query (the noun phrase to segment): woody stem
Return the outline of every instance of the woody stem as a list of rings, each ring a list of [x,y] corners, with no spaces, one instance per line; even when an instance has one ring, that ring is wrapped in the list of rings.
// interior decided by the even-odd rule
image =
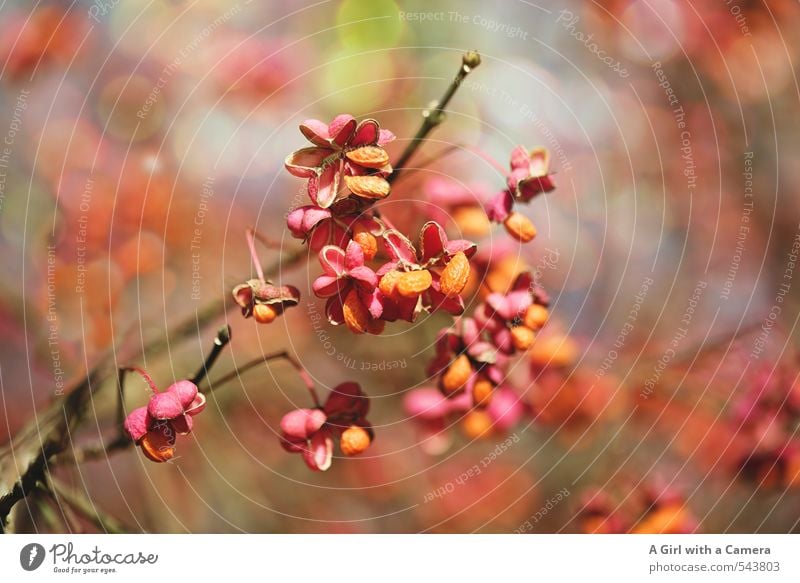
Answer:
[[[430,132],[444,121],[446,108],[458,88],[469,73],[480,64],[480,55],[475,51],[468,51],[462,57],[462,63],[455,77],[441,98],[436,102],[434,107],[423,111],[423,121],[415,136],[404,150],[394,168],[398,170],[387,178],[390,183],[396,180],[410,159],[414,155]]]
[[[231,329],[228,324],[219,330],[214,340],[213,346],[211,351],[200,368],[190,380],[196,385],[206,378],[208,372],[220,355],[224,349],[231,340]]]
[[[118,383],[117,418],[117,423],[121,428],[125,418],[125,394],[124,387],[125,377],[128,371],[126,368],[118,368],[118,375],[117,379]]]

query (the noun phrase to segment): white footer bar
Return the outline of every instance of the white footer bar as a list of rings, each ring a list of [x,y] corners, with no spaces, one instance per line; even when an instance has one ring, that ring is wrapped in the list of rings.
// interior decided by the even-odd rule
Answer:
[[[692,535],[667,536],[645,535],[170,535],[17,535],[0,537],[0,571],[3,581],[65,580],[81,576],[106,581],[146,581],[153,577],[195,577],[201,573],[204,581],[221,576],[232,582],[257,575],[260,581],[315,581],[357,583],[368,579],[382,582],[445,581],[494,583],[501,580],[546,581],[569,580],[608,581],[800,581],[800,538],[794,535]]]

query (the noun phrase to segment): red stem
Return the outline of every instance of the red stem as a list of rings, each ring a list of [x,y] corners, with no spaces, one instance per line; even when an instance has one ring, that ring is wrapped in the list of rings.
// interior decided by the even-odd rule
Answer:
[[[130,366],[120,369],[120,370],[137,372],[147,383],[154,394],[160,393],[156,385],[151,377],[147,372],[140,368],[135,366]]]
[[[276,250],[283,250],[285,247],[282,242],[270,239],[258,232],[253,228],[251,226],[251,229],[255,238],[268,248]]]
[[[253,262],[256,272],[261,283],[266,284],[265,278],[255,246],[255,230],[251,227],[246,228],[246,238],[252,262]]]
[[[487,162],[497,170],[501,174],[506,177],[509,175],[509,171],[505,167],[492,157],[478,148],[470,146],[463,146],[464,150],[468,151],[480,157]]]

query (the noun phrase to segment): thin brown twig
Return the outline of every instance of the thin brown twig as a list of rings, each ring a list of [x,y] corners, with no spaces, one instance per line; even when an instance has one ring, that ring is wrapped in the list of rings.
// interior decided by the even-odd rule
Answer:
[[[117,424],[121,426],[125,418],[125,404],[124,406],[125,396],[124,385],[125,377],[128,371],[124,368],[119,368],[118,370],[117,383],[118,393],[116,417]]]
[[[253,368],[273,360],[284,360],[290,363],[295,369],[308,390],[316,407],[321,407],[321,403],[318,396],[312,379],[299,362],[285,350],[255,358],[218,379],[209,382],[209,387],[205,390],[200,390],[205,393],[210,393],[232,380],[238,378],[244,373]]]
[[[468,51],[462,57],[462,63],[455,77],[441,98],[430,108],[423,111],[423,121],[416,134],[402,153],[398,161],[395,165],[395,172],[386,179],[391,183],[396,180],[410,159],[422,144],[429,133],[444,121],[446,107],[463,81],[471,71],[479,65],[481,60],[477,51]]]
[[[415,135],[404,150],[394,167],[393,173],[387,177],[387,181],[391,184],[395,183],[401,176],[405,176],[409,172],[404,172],[406,165],[422,144],[430,132],[445,120],[445,109],[466,76],[476,67],[480,64],[480,55],[475,51],[467,51],[462,57],[462,63],[455,77],[441,98],[433,104],[431,108],[425,109],[422,114],[423,120]],[[382,216],[379,210],[375,208],[374,215],[386,223],[389,228],[394,229],[390,221]],[[414,169],[422,167],[432,162],[431,159]]]
[[[232,332],[230,326],[228,324],[219,330],[214,340],[213,346],[211,351],[201,367],[190,380],[196,385],[203,381],[206,377],[209,371],[221,354],[224,349],[230,342],[232,338],[231,334]]]

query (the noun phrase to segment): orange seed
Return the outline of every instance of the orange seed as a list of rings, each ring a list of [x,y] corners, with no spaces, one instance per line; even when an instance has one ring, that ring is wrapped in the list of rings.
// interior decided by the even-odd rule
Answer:
[[[379,287],[381,293],[388,297],[395,297],[396,293],[396,287],[403,273],[398,271],[391,271],[384,274],[380,280]]]
[[[174,447],[163,445],[159,445],[150,439],[149,435],[145,435],[139,442],[143,452],[148,459],[160,463],[165,462],[173,458],[175,451]]]
[[[544,325],[549,317],[549,313],[546,307],[538,304],[532,304],[527,310],[525,314],[524,321],[525,326],[535,331],[541,329]]]
[[[347,456],[353,456],[363,453],[369,447],[371,442],[369,434],[364,428],[356,425],[352,425],[342,433],[340,440],[340,448],[343,454]]]
[[[470,267],[469,262],[465,254],[459,251],[449,262],[442,272],[440,282],[442,293],[449,298],[456,297],[462,292],[466,285],[470,275]]]
[[[387,180],[380,176],[371,175],[365,176],[346,176],[344,178],[347,188],[354,194],[363,197],[373,199],[382,199],[389,195],[390,186]]]
[[[486,407],[490,402],[493,395],[494,386],[489,380],[484,377],[480,377],[476,382],[473,388],[473,403],[478,407]]]
[[[508,233],[514,238],[521,242],[526,243],[530,241],[536,236],[537,232],[535,227],[531,221],[525,216],[517,212],[512,212],[504,222],[505,227]]]
[[[386,165],[389,161],[389,155],[381,146],[364,146],[347,152],[345,154],[348,159],[364,167],[375,169],[379,169]]]
[[[468,358],[465,354],[461,354],[454,360],[442,375],[441,380],[441,387],[446,395],[451,395],[462,389],[469,379],[473,371],[472,366]]]
[[[270,305],[264,304],[256,304],[253,308],[253,315],[255,320],[259,323],[264,324],[268,324],[274,321],[277,316],[277,312]]]
[[[479,410],[472,410],[462,419],[462,428],[467,437],[471,439],[485,438],[490,436],[493,424],[490,416],[485,411]]]
[[[403,273],[397,283],[396,290],[398,294],[406,298],[412,298],[417,296],[424,292],[431,286],[432,280],[432,276],[428,270],[420,270]]]
[[[486,235],[492,226],[485,212],[482,208],[475,206],[461,206],[453,210],[453,220],[456,225],[465,236],[472,237],[480,237]]]
[[[512,342],[515,348],[520,351],[526,351],[532,347],[535,339],[534,331],[523,325],[521,326],[516,326],[511,329]]]
[[[363,334],[368,330],[370,323],[370,315],[367,309],[361,301],[356,290],[352,288],[347,295],[343,304],[343,309],[344,321],[350,330],[358,334]]]
[[[361,225],[356,225],[353,231],[353,240],[361,247],[364,254],[365,260],[369,261],[373,259],[377,253],[377,240],[374,235]]]

